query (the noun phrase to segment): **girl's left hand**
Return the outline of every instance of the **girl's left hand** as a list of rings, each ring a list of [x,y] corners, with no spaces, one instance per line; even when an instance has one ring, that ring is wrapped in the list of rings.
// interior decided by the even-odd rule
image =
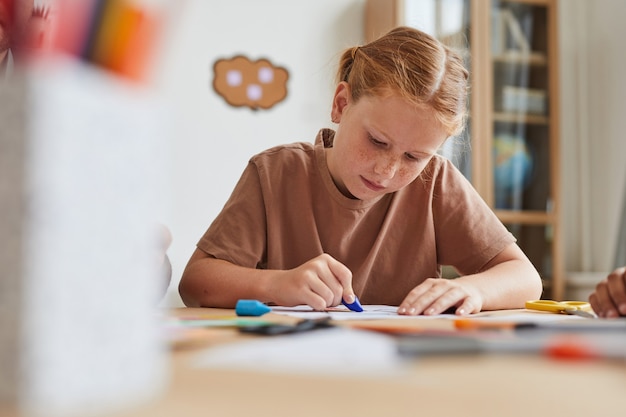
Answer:
[[[412,290],[405,298],[398,309],[398,314],[405,315],[436,315],[442,313],[450,308],[455,308],[455,314],[460,315],[465,315],[481,311],[483,302],[481,294],[475,287],[468,283],[453,279],[435,278],[429,278]]]

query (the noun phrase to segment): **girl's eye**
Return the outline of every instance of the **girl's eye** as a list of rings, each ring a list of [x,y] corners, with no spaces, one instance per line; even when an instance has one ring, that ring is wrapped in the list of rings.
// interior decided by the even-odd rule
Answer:
[[[373,137],[374,136],[369,135],[369,138],[372,143],[378,146],[384,146],[385,144],[384,142],[380,141]]]
[[[406,156],[406,158],[411,161],[419,162],[420,160],[420,158],[414,155],[408,153],[404,155]]]

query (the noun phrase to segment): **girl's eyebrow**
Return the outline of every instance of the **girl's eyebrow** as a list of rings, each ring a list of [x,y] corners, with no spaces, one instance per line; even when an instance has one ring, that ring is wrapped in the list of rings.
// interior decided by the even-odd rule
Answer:
[[[417,154],[421,156],[428,157],[429,157],[433,156],[436,152],[435,153],[431,153],[422,151],[409,151],[405,153],[412,154]]]
[[[383,133],[372,127],[369,127],[369,134],[376,139],[381,139],[385,141],[391,142],[395,142]],[[419,155],[425,157],[430,157],[436,154],[437,151],[431,152],[420,150],[410,150],[404,152],[410,154],[414,154]]]

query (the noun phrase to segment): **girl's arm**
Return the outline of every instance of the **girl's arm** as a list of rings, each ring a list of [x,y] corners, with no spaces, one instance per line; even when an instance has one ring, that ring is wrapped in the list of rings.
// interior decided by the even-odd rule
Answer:
[[[482,310],[490,310],[523,308],[526,301],[540,298],[542,291],[541,279],[537,271],[516,243],[512,243],[487,263],[480,272],[451,279],[429,278],[410,292],[400,306],[398,312],[402,314],[412,315],[423,314],[430,315],[439,314],[451,307],[456,307],[456,313],[461,315],[480,312]]]
[[[254,299],[264,302],[287,306],[306,304],[317,310],[321,310],[341,303],[342,297],[349,303],[354,302],[354,294],[351,283],[352,275],[348,268],[327,254],[323,254],[291,270],[265,270],[239,266],[227,261],[213,258],[196,248],[186,267],[179,285],[179,292],[184,303],[189,307],[201,307],[234,308],[238,299]]]

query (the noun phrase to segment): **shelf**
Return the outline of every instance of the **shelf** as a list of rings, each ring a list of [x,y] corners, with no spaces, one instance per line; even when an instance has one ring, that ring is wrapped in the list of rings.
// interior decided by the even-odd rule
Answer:
[[[493,210],[503,223],[511,223],[535,225],[546,225],[555,222],[556,217],[553,213],[541,211],[527,211],[505,210]]]
[[[547,66],[548,61],[546,55],[538,52],[525,53],[517,51],[509,51],[502,54],[493,56],[492,59],[494,63],[515,64],[527,65],[540,67],[543,66]]]
[[[471,92],[469,104],[470,114],[468,128],[459,138],[463,148],[472,150],[453,162],[466,176],[498,217],[518,240],[519,245],[533,263],[544,280],[545,296],[560,300],[564,291],[564,280],[560,209],[561,205],[560,170],[558,68],[559,64],[557,18],[558,0],[461,0],[456,7],[449,7],[447,0],[434,0],[430,2],[411,2],[408,8],[409,0],[367,0],[366,35],[370,40],[395,26],[426,22],[420,29],[427,31],[466,57],[470,72]]]
[[[529,113],[506,113],[498,112],[493,114],[494,122],[507,123],[523,124],[542,125],[548,125],[550,120],[548,116],[528,114]]]

